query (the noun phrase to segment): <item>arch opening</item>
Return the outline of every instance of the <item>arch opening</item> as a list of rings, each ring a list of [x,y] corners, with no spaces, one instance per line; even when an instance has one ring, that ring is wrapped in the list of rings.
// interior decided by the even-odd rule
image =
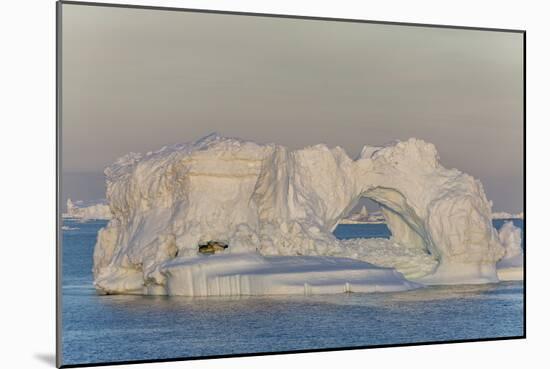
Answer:
[[[390,239],[395,242],[405,247],[412,249],[421,250],[430,255],[437,256],[437,251],[431,245],[429,234],[425,229],[422,219],[407,202],[407,199],[398,191],[394,189],[382,187],[376,187],[362,192],[358,197],[353,200],[343,213],[343,217],[350,223],[385,223],[390,233]],[[370,206],[365,205],[365,201]],[[366,212],[362,209],[367,208]],[[375,216],[371,216],[374,212]]]
[[[361,206],[367,198],[379,210],[384,222],[369,221],[365,222],[347,221],[343,223],[370,223],[373,227],[364,228],[342,227],[334,233],[340,240],[343,252],[339,255],[363,260],[379,266],[395,268],[407,278],[415,280],[432,273],[439,264],[440,258],[432,242],[421,215],[414,210],[414,204],[410,204],[403,194],[393,188],[373,187],[362,192],[351,201],[349,208],[353,209]],[[373,223],[385,223],[382,233]]]
[[[361,197],[366,197],[380,204],[381,210],[392,236],[393,241],[405,247],[417,250],[421,250],[430,255],[437,257],[437,252],[431,243],[429,232],[426,231],[423,220],[410,204],[402,193],[394,189],[385,187],[376,187],[362,192]]]

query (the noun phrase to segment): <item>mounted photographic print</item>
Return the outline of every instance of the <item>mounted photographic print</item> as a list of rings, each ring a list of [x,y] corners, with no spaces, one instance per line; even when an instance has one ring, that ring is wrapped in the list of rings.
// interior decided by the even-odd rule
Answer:
[[[58,2],[58,367],[364,348],[516,338],[525,338],[524,285],[525,236],[524,31],[134,6],[69,2]]]

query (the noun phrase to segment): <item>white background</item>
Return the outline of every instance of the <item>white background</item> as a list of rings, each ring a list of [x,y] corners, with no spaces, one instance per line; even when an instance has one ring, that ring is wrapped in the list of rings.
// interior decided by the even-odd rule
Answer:
[[[3,2],[1,10],[0,76],[1,174],[0,244],[1,300],[0,328],[1,344],[0,366],[4,368],[28,368],[53,367],[55,347],[55,4],[53,0],[13,1]],[[290,355],[137,365],[131,368],[249,368],[261,366],[265,368],[314,366],[318,368],[347,367],[355,368],[400,366],[428,368],[499,367],[540,366],[547,361],[543,352],[549,337],[547,293],[549,247],[545,232],[550,220],[544,218],[543,213],[548,204],[548,138],[549,72],[549,20],[544,1],[421,1],[379,1],[376,5],[365,1],[229,0],[223,1],[145,1],[133,0],[135,4],[348,18],[522,29],[527,29],[527,173],[528,257],[527,340],[508,341]]]

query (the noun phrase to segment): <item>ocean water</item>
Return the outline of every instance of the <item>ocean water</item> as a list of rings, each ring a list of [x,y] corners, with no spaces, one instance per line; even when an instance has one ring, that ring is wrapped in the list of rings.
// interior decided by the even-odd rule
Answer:
[[[523,335],[523,282],[510,282],[495,284],[430,287],[418,290],[398,293],[350,294],[303,296],[200,298],[145,296],[104,296],[96,294],[92,284],[92,257],[97,231],[107,222],[95,221],[83,223],[73,220],[65,220],[63,233],[62,340],[63,364],[82,364],[136,360],[145,360],[332,348],[519,336]],[[339,238],[372,237],[390,237],[390,232],[384,224],[339,225],[334,233]],[[500,228],[504,221],[494,221],[495,227]],[[515,220],[515,224],[523,228],[523,221]]]

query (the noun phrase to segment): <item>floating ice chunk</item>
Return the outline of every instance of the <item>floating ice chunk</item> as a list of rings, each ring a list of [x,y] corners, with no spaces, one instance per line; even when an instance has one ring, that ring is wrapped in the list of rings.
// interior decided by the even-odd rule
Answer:
[[[72,227],[63,225],[61,228],[63,231],[70,231],[77,230],[80,228],[74,227]]]
[[[499,279],[504,280],[523,280],[523,254],[521,234],[521,229],[515,226],[512,221],[508,221],[499,229],[499,238],[505,249],[505,253],[502,259],[497,264],[497,268]]]

